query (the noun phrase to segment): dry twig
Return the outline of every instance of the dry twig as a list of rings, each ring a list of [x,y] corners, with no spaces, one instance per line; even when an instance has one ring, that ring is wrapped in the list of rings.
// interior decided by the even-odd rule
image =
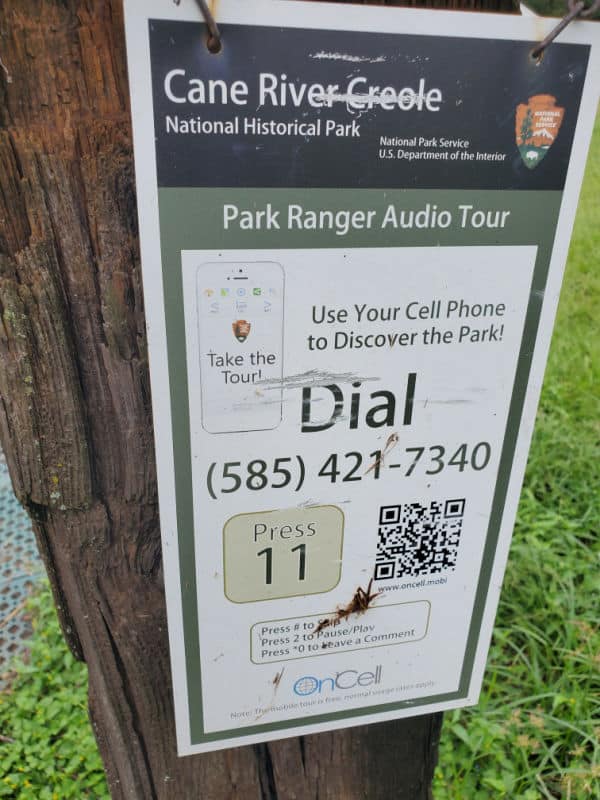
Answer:
[[[371,578],[366,590],[361,587],[357,588],[354,595],[347,606],[337,609],[334,613],[332,617],[320,620],[315,632],[316,636],[324,629],[354,614],[364,614],[371,605],[375,598],[379,596],[382,592],[377,592],[371,593],[373,578]]]

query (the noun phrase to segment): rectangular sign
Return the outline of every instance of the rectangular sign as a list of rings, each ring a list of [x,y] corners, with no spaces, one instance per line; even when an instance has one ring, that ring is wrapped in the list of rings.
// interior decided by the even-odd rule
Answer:
[[[179,754],[187,754],[463,706],[477,702],[513,525],[598,94],[599,44],[595,26],[574,23],[537,63],[529,53],[552,23],[530,18],[348,6],[309,3],[223,0],[217,5],[224,46],[217,55],[206,48],[206,28],[194,1],[129,0],[125,3],[143,270],[152,384],[166,589]]]

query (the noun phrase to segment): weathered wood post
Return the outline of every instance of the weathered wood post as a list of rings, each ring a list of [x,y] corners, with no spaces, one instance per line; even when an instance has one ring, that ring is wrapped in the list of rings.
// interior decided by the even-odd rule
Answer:
[[[3,0],[0,17],[0,159],[0,395],[0,436],[18,497],[32,517],[66,639],[73,653],[88,664],[90,713],[113,798],[211,798],[301,798],[426,800],[435,763],[441,714],[184,758],[176,756],[162,573],[143,300],[140,278],[128,91],[121,0]],[[440,0],[427,6],[516,12],[514,0]],[[388,5],[426,5],[418,2]]]

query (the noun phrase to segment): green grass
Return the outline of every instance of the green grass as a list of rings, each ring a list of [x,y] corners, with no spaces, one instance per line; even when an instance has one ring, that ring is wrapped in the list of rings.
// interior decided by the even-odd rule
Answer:
[[[85,666],[74,659],[68,652],[61,633],[47,582],[29,604],[34,626],[29,657],[14,664],[15,676],[10,690],[0,693],[0,797],[15,800],[84,800],[109,800],[101,762],[97,751],[87,713],[87,672]]]
[[[476,707],[446,714],[434,792],[435,800],[516,800],[600,798],[600,721],[599,712],[600,640],[597,629],[600,496],[598,485],[600,450],[600,120],[598,116],[571,248],[530,456],[480,704]]]
[[[600,460],[600,329],[597,309],[600,303],[600,116],[589,161],[528,468],[480,706],[446,714],[435,784],[435,800],[575,800],[600,797],[599,718],[600,639],[596,627],[598,600],[598,532],[600,528],[600,497],[597,482]],[[69,798],[104,800],[108,797],[101,766],[86,715],[86,668],[72,660],[61,638],[47,586],[32,602],[35,627],[30,660],[18,663],[11,691],[0,696],[0,798],[23,800],[65,800]]]
[[[527,0],[526,5],[537,14],[541,16],[546,16],[562,18],[566,14],[567,8],[567,3],[563,0]],[[592,19],[598,19],[600,15],[597,13],[592,16]],[[592,3],[586,3],[587,7]]]

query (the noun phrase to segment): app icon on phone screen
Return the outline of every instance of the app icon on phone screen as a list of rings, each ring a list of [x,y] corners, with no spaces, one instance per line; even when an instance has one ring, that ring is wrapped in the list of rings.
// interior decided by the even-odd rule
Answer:
[[[199,334],[202,425],[210,434],[275,429],[281,421],[282,411],[284,276],[282,266],[274,262],[206,263],[198,267],[196,282]],[[207,292],[205,287],[219,286],[219,301],[214,300],[215,291]]]

